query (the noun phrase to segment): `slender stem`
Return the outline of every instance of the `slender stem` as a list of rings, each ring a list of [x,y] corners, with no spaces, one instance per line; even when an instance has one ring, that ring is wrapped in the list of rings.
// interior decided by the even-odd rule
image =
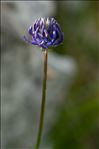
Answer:
[[[44,71],[43,82],[42,95],[42,102],[41,107],[40,120],[38,132],[37,141],[35,148],[35,149],[39,149],[41,139],[43,127],[44,115],[45,107],[46,93],[46,89],[47,75],[47,66],[48,56],[48,52],[46,49],[44,52]]]

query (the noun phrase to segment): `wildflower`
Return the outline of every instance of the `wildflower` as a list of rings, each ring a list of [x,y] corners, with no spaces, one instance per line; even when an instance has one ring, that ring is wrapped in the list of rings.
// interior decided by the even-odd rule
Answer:
[[[25,36],[24,35],[24,40],[29,43],[33,45],[39,46],[39,47],[43,49],[47,49],[51,46],[55,47],[56,46],[60,44],[63,40],[63,32],[61,30],[60,26],[54,18],[44,18],[40,17],[42,18],[37,19],[33,25],[34,26],[30,26],[28,30],[28,32],[30,36],[31,39],[30,39]]]

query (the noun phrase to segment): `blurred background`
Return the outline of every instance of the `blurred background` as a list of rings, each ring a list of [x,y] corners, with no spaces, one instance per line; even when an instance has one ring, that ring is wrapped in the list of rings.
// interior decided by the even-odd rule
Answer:
[[[48,74],[46,106],[43,133],[40,149],[99,149],[99,1],[39,1],[25,2],[19,1],[7,2],[5,1],[1,3],[1,135],[2,149],[33,149],[35,144],[38,130],[39,122],[41,98],[43,67],[43,55],[40,48],[29,45],[22,40],[22,36],[27,34],[27,29],[37,18],[46,16],[55,18],[59,23],[64,33],[64,40],[62,44],[55,48],[49,50]]]

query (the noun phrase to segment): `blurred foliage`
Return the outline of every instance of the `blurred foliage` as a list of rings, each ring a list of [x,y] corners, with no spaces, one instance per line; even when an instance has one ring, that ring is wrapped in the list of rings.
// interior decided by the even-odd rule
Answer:
[[[50,134],[48,139],[50,139],[53,143],[53,149],[98,149],[99,147],[99,79],[98,81],[99,73],[99,18],[99,1],[85,1],[81,4],[82,8],[76,11],[72,11],[72,9],[65,9],[69,6],[64,6],[64,2],[63,1],[59,2],[57,0],[56,4],[57,8],[56,19],[60,21],[58,22],[60,23],[65,36],[63,44],[53,50],[57,53],[63,55],[68,55],[73,57],[77,63],[78,67],[78,74],[77,74],[74,82],[69,92],[68,96],[66,96],[65,103],[59,112],[57,116],[55,125],[53,127],[50,131],[49,134]]]

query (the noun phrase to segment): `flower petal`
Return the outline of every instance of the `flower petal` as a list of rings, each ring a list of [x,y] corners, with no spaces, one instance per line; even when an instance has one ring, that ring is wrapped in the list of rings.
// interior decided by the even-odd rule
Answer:
[[[53,45],[56,46],[60,44],[63,40],[64,36],[64,34],[62,33],[60,38],[57,40],[56,41]]]
[[[30,44],[36,45],[38,44],[34,41],[30,41],[26,36],[23,36],[23,39]]]
[[[31,25],[28,30],[28,33],[32,36],[33,36],[33,32],[32,27]]]

